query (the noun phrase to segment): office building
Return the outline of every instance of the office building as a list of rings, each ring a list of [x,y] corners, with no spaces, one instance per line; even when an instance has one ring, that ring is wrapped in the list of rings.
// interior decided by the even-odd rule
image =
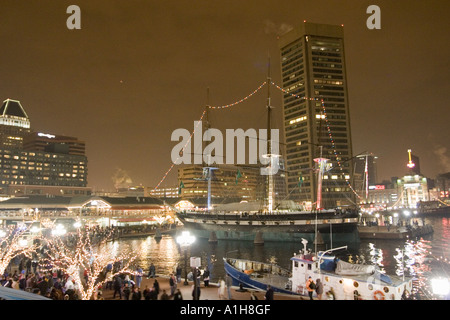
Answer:
[[[12,195],[41,194],[53,194],[53,192],[49,192],[48,186],[58,186],[56,194],[61,194],[60,186],[73,187],[86,187],[87,183],[87,158],[82,156],[44,152],[40,151],[27,151],[15,149],[0,149],[0,193]],[[44,186],[48,187],[38,191],[37,186]],[[62,194],[70,194],[63,191]],[[32,184],[36,187],[31,188]],[[44,189],[48,191],[44,193]]]
[[[61,153],[73,155],[85,156],[85,142],[73,137],[51,134],[39,132],[30,132],[24,136],[23,149],[29,151],[41,151],[57,153]]]
[[[375,186],[378,182],[377,177],[377,161],[378,157],[371,153],[367,153],[356,156],[354,167],[353,183],[354,189],[358,192],[362,191],[367,194],[368,191],[371,186]]]
[[[267,197],[266,182],[267,176],[260,174],[260,167],[249,165],[244,166],[222,165],[215,170],[212,170],[213,173],[211,181],[211,197],[238,201],[242,200],[251,201],[261,200],[262,205]],[[205,172],[202,165],[187,165],[185,166],[180,166],[178,170],[178,181],[179,185],[183,182],[183,188],[179,188],[180,197],[184,199],[208,197],[208,192],[207,169]],[[280,171],[274,178],[275,192],[275,199],[283,199],[286,197],[285,180]]]
[[[318,24],[305,22],[280,37],[279,42],[281,58],[282,85],[285,91],[283,95],[283,120],[286,151],[287,185],[291,197],[306,204],[314,204],[317,200],[317,181],[314,158],[327,158],[332,167],[324,174],[322,193],[322,207],[328,208],[338,206],[354,205],[355,197],[349,185],[353,170],[352,157],[352,147],[346,73],[343,26]],[[299,189],[299,182],[301,177],[304,181]]]
[[[24,136],[30,132],[30,121],[24,109],[19,101],[10,99],[6,99],[3,103],[0,109],[0,148],[17,149],[22,149]]]
[[[90,194],[90,190],[87,186],[87,158],[85,154],[85,143],[73,137],[62,136],[33,132],[30,125],[30,121],[19,100],[6,99],[0,109],[0,194],[7,196],[42,195],[58,195],[69,196]]]

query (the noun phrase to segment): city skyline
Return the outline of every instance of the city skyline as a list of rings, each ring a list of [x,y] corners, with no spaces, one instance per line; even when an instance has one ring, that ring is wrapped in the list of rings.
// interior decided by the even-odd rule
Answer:
[[[87,185],[97,190],[114,190],[112,178],[119,168],[128,175],[132,185],[157,186],[171,165],[170,152],[176,143],[170,140],[171,132],[178,128],[192,129],[192,123],[200,118],[206,104],[225,105],[238,101],[260,86],[267,78],[267,55],[271,56],[272,81],[281,86],[280,61],[277,37],[305,20],[317,23],[343,25],[347,66],[348,90],[354,156],[365,151],[377,155],[379,181],[407,173],[408,149],[421,158],[421,172],[429,178],[450,171],[449,119],[448,100],[444,95],[449,88],[448,71],[450,51],[447,41],[450,24],[445,15],[450,6],[442,1],[356,1],[302,1],[259,1],[216,3],[201,1],[195,6],[183,1],[136,1],[131,5],[124,1],[78,1],[74,3],[41,0],[30,4],[0,1],[5,18],[0,23],[0,34],[5,44],[0,54],[2,69],[0,81],[0,100],[9,98],[19,100],[29,116],[32,129],[47,133],[72,136],[85,141],[89,172]],[[210,117],[212,128],[264,128],[266,124],[266,87],[243,103],[223,110],[212,110]],[[381,30],[369,30],[366,26],[367,6],[377,4],[381,10]],[[81,8],[81,30],[68,30],[66,9],[73,3]],[[272,103],[277,119],[274,124],[282,129],[281,111],[282,107],[281,92],[272,86]],[[161,187],[176,184],[176,166]]]

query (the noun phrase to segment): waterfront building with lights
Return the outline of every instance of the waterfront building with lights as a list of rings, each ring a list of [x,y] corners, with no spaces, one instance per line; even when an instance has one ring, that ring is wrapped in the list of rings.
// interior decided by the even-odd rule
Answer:
[[[248,165],[242,166],[224,165],[220,165],[216,170],[212,170],[213,174],[211,186],[211,198],[216,198],[250,201],[265,200],[265,178],[267,177],[260,174],[260,167]],[[208,181],[204,176],[203,165],[186,165],[178,167],[178,184],[183,183],[183,188],[179,188],[180,195],[183,199],[202,198],[206,198],[208,194]],[[286,194],[283,163],[280,163],[281,170],[275,176],[275,197],[278,199],[284,199]],[[240,175],[238,177],[238,170]]]
[[[279,40],[279,46],[281,54],[281,62],[282,84],[285,91],[283,97],[283,112],[284,134],[286,149],[287,187],[289,192],[300,201],[314,203],[316,198],[317,183],[312,169],[315,165],[314,158],[328,158],[333,168],[324,175],[323,184],[323,202],[325,208],[355,204],[355,197],[349,186],[353,167],[352,161],[348,161],[352,156],[352,146],[344,44],[344,34],[342,26],[319,24],[305,22],[289,32],[281,36]],[[297,192],[300,176],[303,180],[301,193]]]
[[[5,99],[0,110],[0,195],[5,196],[46,195],[62,195],[67,196],[88,195],[92,192],[87,186],[87,158],[85,154],[85,143],[74,137],[61,136],[31,131],[30,120],[19,100]]]
[[[407,175],[397,180],[397,184],[400,192],[400,196],[401,206],[407,208],[417,208],[418,203],[422,201],[428,201],[429,199],[427,180],[427,178],[417,174],[415,175]]]

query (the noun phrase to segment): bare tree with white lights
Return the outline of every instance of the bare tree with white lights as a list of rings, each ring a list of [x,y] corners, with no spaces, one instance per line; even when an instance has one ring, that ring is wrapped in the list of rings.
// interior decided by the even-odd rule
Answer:
[[[12,260],[20,255],[24,255],[31,258],[32,253],[38,248],[33,244],[29,245],[28,241],[25,236],[27,229],[10,228],[7,232],[1,230],[0,239],[0,274],[3,275],[6,269]]]
[[[102,285],[106,280],[106,268],[109,264],[113,265],[117,262],[121,261],[121,267],[117,270],[111,270],[113,276],[123,273],[131,273],[130,266],[139,254],[132,255],[127,252],[122,252],[115,254],[105,247],[108,237],[104,238],[94,245],[91,241],[90,235],[88,229],[78,229],[76,239],[71,246],[64,238],[57,236],[49,240],[47,244],[48,250],[44,261],[49,265],[46,267],[59,269],[66,273],[78,287],[78,297],[83,300],[88,300],[92,299],[97,288]]]

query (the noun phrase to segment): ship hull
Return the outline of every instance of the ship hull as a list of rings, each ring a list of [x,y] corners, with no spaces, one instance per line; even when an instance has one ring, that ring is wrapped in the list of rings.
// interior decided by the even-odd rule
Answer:
[[[358,218],[354,217],[337,217],[334,215],[322,216],[316,219],[314,215],[270,216],[259,217],[259,219],[237,216],[220,216],[184,213],[177,215],[186,228],[197,237],[211,239],[212,237],[218,240],[230,240],[253,241],[270,241],[279,241],[298,242],[304,239],[311,241],[315,241],[316,231],[319,232],[324,242],[328,243],[332,241],[334,244],[359,242],[359,236],[357,226],[358,222]]]
[[[293,295],[298,295],[297,293],[293,292],[285,286],[290,282],[288,276],[279,276],[275,279],[278,281],[270,281],[273,280],[269,277],[266,281],[262,281],[257,277],[254,276],[254,274],[249,274],[241,271],[231,264],[228,260],[224,258],[224,266],[226,274],[231,277],[232,281],[232,285],[255,290],[264,291],[268,290],[268,285],[272,286],[273,291],[279,293]],[[281,270],[282,268],[275,266],[270,266],[270,268],[277,268]],[[266,265],[263,263],[258,263],[259,266]],[[241,260],[245,265],[245,260]]]

